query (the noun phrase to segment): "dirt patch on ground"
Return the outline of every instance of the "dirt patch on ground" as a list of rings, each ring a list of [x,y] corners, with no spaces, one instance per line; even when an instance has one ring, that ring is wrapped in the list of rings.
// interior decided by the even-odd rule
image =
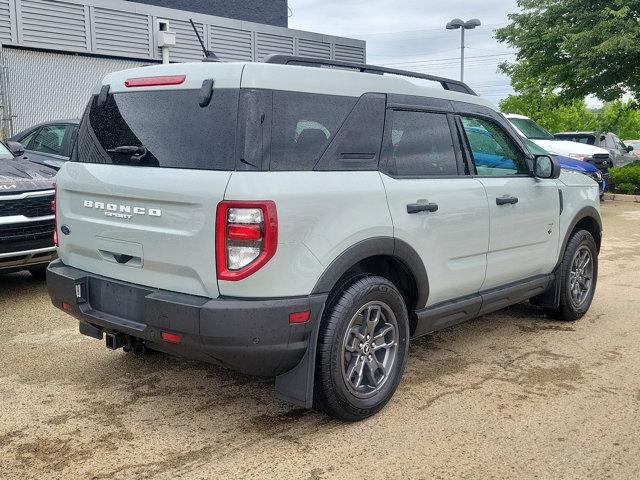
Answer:
[[[588,315],[576,323],[553,322],[538,308],[523,304],[423,338],[412,343],[406,374],[392,402],[378,416],[357,424],[344,424],[275,400],[273,380],[256,379],[205,364],[163,355],[140,357],[108,351],[99,342],[79,335],[74,320],[51,307],[43,284],[22,273],[0,277],[3,334],[0,338],[0,449],[3,479],[107,478],[111,479],[176,478],[295,478],[306,479],[349,478],[640,478],[640,377],[636,374],[640,361],[640,205],[607,202],[603,208],[605,227],[597,295]],[[370,469],[363,469],[362,459],[374,458]]]

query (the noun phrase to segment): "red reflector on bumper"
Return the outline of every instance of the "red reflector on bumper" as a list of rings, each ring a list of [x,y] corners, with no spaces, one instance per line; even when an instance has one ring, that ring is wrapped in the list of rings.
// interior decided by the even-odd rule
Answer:
[[[301,311],[303,312],[299,312],[291,313],[289,316],[289,323],[304,323],[308,321],[310,317],[310,311]]]
[[[165,341],[170,343],[179,344],[180,342],[180,336],[176,334],[167,332],[161,332],[161,338]]]
[[[73,308],[71,304],[64,302],[62,304],[62,309],[65,311],[71,311]]]
[[[132,78],[125,80],[125,86],[129,88],[134,87],[147,87],[156,86],[175,85],[179,85],[183,83],[186,79],[186,75],[174,75],[172,76],[166,76],[146,77]]]

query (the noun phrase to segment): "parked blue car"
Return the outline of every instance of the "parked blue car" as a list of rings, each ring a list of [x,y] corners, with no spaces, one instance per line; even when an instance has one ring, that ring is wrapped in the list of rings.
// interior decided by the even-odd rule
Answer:
[[[532,153],[538,155],[548,155],[557,159],[563,169],[576,171],[592,177],[599,185],[600,197],[602,200],[607,184],[605,178],[597,167],[591,163],[560,155],[552,155],[529,139],[523,138],[523,140],[531,152]]]

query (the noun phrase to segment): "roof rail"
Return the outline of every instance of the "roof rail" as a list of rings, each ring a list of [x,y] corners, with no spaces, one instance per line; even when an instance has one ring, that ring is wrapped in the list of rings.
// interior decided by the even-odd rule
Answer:
[[[389,68],[359,63],[300,56],[275,54],[269,56],[264,59],[264,63],[288,65],[319,67],[328,66],[356,70],[363,73],[369,73],[382,75],[387,74],[423,79],[440,83],[443,89],[478,96],[467,84],[460,81],[436,76],[409,71]]]

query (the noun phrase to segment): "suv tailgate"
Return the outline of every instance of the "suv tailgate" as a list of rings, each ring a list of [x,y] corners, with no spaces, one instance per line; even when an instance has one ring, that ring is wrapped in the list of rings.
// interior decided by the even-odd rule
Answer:
[[[172,169],[90,164],[67,162],[57,177],[59,256],[65,264],[100,275],[142,285],[179,292],[215,298],[218,294],[215,264],[215,213],[218,202],[222,200],[231,172]]]

